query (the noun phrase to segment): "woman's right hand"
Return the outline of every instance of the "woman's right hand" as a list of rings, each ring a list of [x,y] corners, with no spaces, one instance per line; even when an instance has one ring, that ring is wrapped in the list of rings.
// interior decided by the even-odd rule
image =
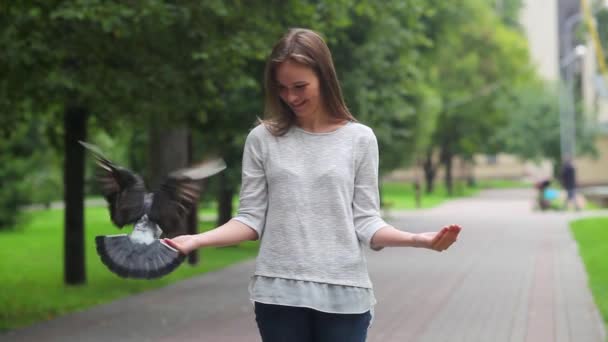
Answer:
[[[183,254],[186,255],[198,248],[196,235],[181,235],[170,239],[166,238],[162,240],[168,245],[176,249]]]

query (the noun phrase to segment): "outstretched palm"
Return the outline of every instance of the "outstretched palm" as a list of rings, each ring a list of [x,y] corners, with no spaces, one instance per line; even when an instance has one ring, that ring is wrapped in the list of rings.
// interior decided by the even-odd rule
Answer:
[[[436,232],[430,232],[417,234],[417,239],[419,243],[420,247],[432,249],[438,251],[442,251],[448,248],[456,241],[461,230],[461,226],[454,224],[447,226],[443,227],[440,231]]]

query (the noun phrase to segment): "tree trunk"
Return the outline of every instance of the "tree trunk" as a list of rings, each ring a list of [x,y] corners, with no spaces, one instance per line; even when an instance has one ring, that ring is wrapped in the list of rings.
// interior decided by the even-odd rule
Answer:
[[[88,113],[86,108],[75,106],[68,106],[64,113],[64,148],[65,152],[64,169],[64,201],[65,205],[64,218],[64,282],[69,285],[77,285],[86,283],[84,227],[84,184],[85,162],[84,149],[77,141],[87,139],[87,121]]]
[[[218,175],[219,180],[218,201],[218,213],[217,226],[221,226],[227,222],[232,218],[232,200],[235,192],[234,185],[230,183],[227,173],[223,172]]]
[[[434,180],[436,173],[436,168],[433,164],[432,157],[432,151],[428,151],[423,166],[425,182],[425,189],[427,194],[431,194],[434,190]]]
[[[421,200],[421,194],[420,183],[418,179],[416,179],[414,183],[415,200],[415,204],[416,208],[420,209],[422,205]]]
[[[183,127],[177,128],[166,128],[155,122],[153,122],[150,130],[148,168],[147,180],[148,190],[154,191],[159,188],[161,183],[170,172],[188,166],[188,129]],[[170,237],[187,234],[188,219],[182,221],[180,227],[172,228],[173,233],[166,235]]]
[[[463,157],[459,157],[454,160],[458,162],[457,165],[458,165],[457,170],[458,168],[457,174],[455,178],[455,184],[456,194],[459,196],[463,196],[465,191],[464,186],[465,188],[466,176],[466,170],[465,161]],[[453,169],[457,167],[453,166]],[[453,178],[454,180],[454,176],[453,174]]]
[[[199,204],[195,203],[188,216],[187,227],[187,234],[194,235],[198,233],[198,205]],[[187,146],[188,164],[192,165],[194,161],[193,158],[192,133],[188,131],[187,136]],[[194,265],[198,264],[199,258],[198,250],[194,250],[188,254],[188,262],[190,265]],[[205,186],[201,183],[201,195],[204,190]],[[202,181],[206,183],[206,180]]]
[[[476,181],[474,173],[474,162],[471,160],[467,160],[466,165],[466,175],[467,185],[470,189],[476,187]]]
[[[446,152],[445,157],[444,155],[445,177],[445,184],[447,192],[449,197],[453,196],[453,176],[452,172],[453,170],[452,166],[453,158],[450,152]]]

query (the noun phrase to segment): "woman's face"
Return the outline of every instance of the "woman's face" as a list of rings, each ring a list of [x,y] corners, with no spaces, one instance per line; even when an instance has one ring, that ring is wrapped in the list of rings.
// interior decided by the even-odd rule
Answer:
[[[276,71],[276,80],[278,84],[280,98],[291,108],[298,118],[312,118],[322,113],[322,100],[319,86],[319,79],[311,68],[305,65],[289,60],[287,60],[279,65]]]

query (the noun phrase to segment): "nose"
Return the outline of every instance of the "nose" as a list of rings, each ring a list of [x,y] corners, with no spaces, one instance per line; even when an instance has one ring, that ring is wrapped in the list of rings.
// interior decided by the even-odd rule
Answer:
[[[297,97],[293,91],[291,90],[287,90],[287,102],[290,104],[296,103]]]

